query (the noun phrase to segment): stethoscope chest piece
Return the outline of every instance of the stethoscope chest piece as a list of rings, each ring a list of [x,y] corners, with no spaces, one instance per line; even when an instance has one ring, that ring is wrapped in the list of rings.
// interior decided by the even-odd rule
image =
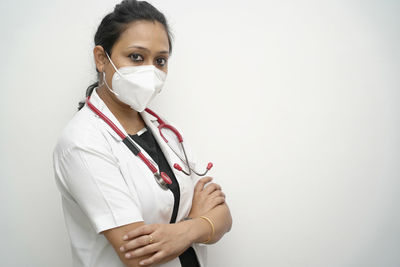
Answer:
[[[156,181],[160,186],[162,189],[167,190],[168,190],[168,185],[172,184],[172,180],[169,177],[165,172],[160,172],[162,173],[155,172],[154,175]]]

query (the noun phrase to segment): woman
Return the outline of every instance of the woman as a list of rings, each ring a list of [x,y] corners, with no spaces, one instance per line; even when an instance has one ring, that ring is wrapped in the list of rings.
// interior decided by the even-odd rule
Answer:
[[[194,168],[194,163],[178,157],[185,154],[174,133],[169,129],[164,129],[161,136],[158,127],[163,121],[145,107],[161,89],[167,73],[168,59],[172,50],[170,32],[164,15],[145,1],[125,0],[116,6],[113,12],[104,17],[96,33],[93,53],[99,80],[87,89],[87,101],[80,104],[80,109],[64,130],[54,151],[54,166],[57,184],[61,193],[65,220],[72,247],[73,266],[91,266],[102,267],[159,265],[164,266],[206,266],[206,246],[200,243],[216,243],[231,227],[232,221],[229,209],[225,202],[225,196],[219,185],[210,182],[213,178],[196,176],[192,173],[188,176],[182,172],[191,172],[184,162]],[[169,140],[168,145],[162,138]]]

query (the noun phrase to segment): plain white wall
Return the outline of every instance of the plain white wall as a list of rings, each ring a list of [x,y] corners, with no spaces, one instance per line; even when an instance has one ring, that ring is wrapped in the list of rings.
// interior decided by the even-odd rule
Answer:
[[[355,1],[286,0],[282,1],[205,1],[153,0],[153,4],[166,14],[175,35],[174,48],[167,86],[151,106],[184,129],[184,135],[203,162],[211,160],[216,164],[213,174],[221,182],[233,215],[233,230],[209,250],[209,266],[344,267],[363,266],[383,267],[400,266],[400,216],[398,206],[400,199],[400,74],[400,2],[395,0]],[[74,113],[78,101],[82,99],[86,88],[96,78],[92,58],[93,36],[101,19],[119,1],[63,1],[38,0],[34,1],[0,1],[0,68],[1,108],[0,251],[1,266],[71,266],[69,243],[64,223],[59,194],[54,181],[51,159],[52,150],[62,129]]]

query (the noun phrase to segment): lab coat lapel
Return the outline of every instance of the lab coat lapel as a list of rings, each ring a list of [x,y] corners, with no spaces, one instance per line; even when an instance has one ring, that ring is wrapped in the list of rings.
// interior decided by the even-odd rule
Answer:
[[[127,133],[117,119],[98,95],[96,90],[94,90],[90,99],[93,105],[94,105],[107,117],[127,136],[128,135]],[[140,150],[144,156],[152,162],[154,166],[158,166],[157,165],[150,156],[140,145],[135,142],[134,141],[135,144]],[[107,124],[106,127],[107,131],[117,140],[121,142],[122,142],[122,138]],[[148,167],[142,161],[142,163],[147,169]]]
[[[127,135],[127,133],[119,122],[100,97],[97,93],[96,88],[92,93],[91,97],[90,98],[91,103],[98,109],[108,118],[126,135]],[[107,124],[103,121],[106,125],[106,130],[117,140],[122,142],[122,138]],[[95,116],[102,120],[96,113]]]

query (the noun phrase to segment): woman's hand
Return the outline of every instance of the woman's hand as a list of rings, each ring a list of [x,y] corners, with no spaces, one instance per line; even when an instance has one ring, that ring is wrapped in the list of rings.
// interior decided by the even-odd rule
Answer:
[[[141,261],[139,265],[146,265],[157,264],[171,260],[177,257],[187,249],[193,242],[190,238],[189,231],[190,231],[190,227],[189,223],[179,223],[177,224],[151,224],[142,226],[126,234],[123,238],[125,240],[131,240],[120,248],[121,251],[126,252],[125,257],[128,258],[135,258],[147,255],[151,255],[146,259]]]
[[[221,190],[221,186],[215,183],[211,183],[206,186],[204,185],[208,183],[213,179],[210,177],[204,177],[199,180],[194,189],[194,193],[193,197],[191,210],[188,217],[195,218],[200,216],[206,213],[218,205],[225,202],[225,194]]]

